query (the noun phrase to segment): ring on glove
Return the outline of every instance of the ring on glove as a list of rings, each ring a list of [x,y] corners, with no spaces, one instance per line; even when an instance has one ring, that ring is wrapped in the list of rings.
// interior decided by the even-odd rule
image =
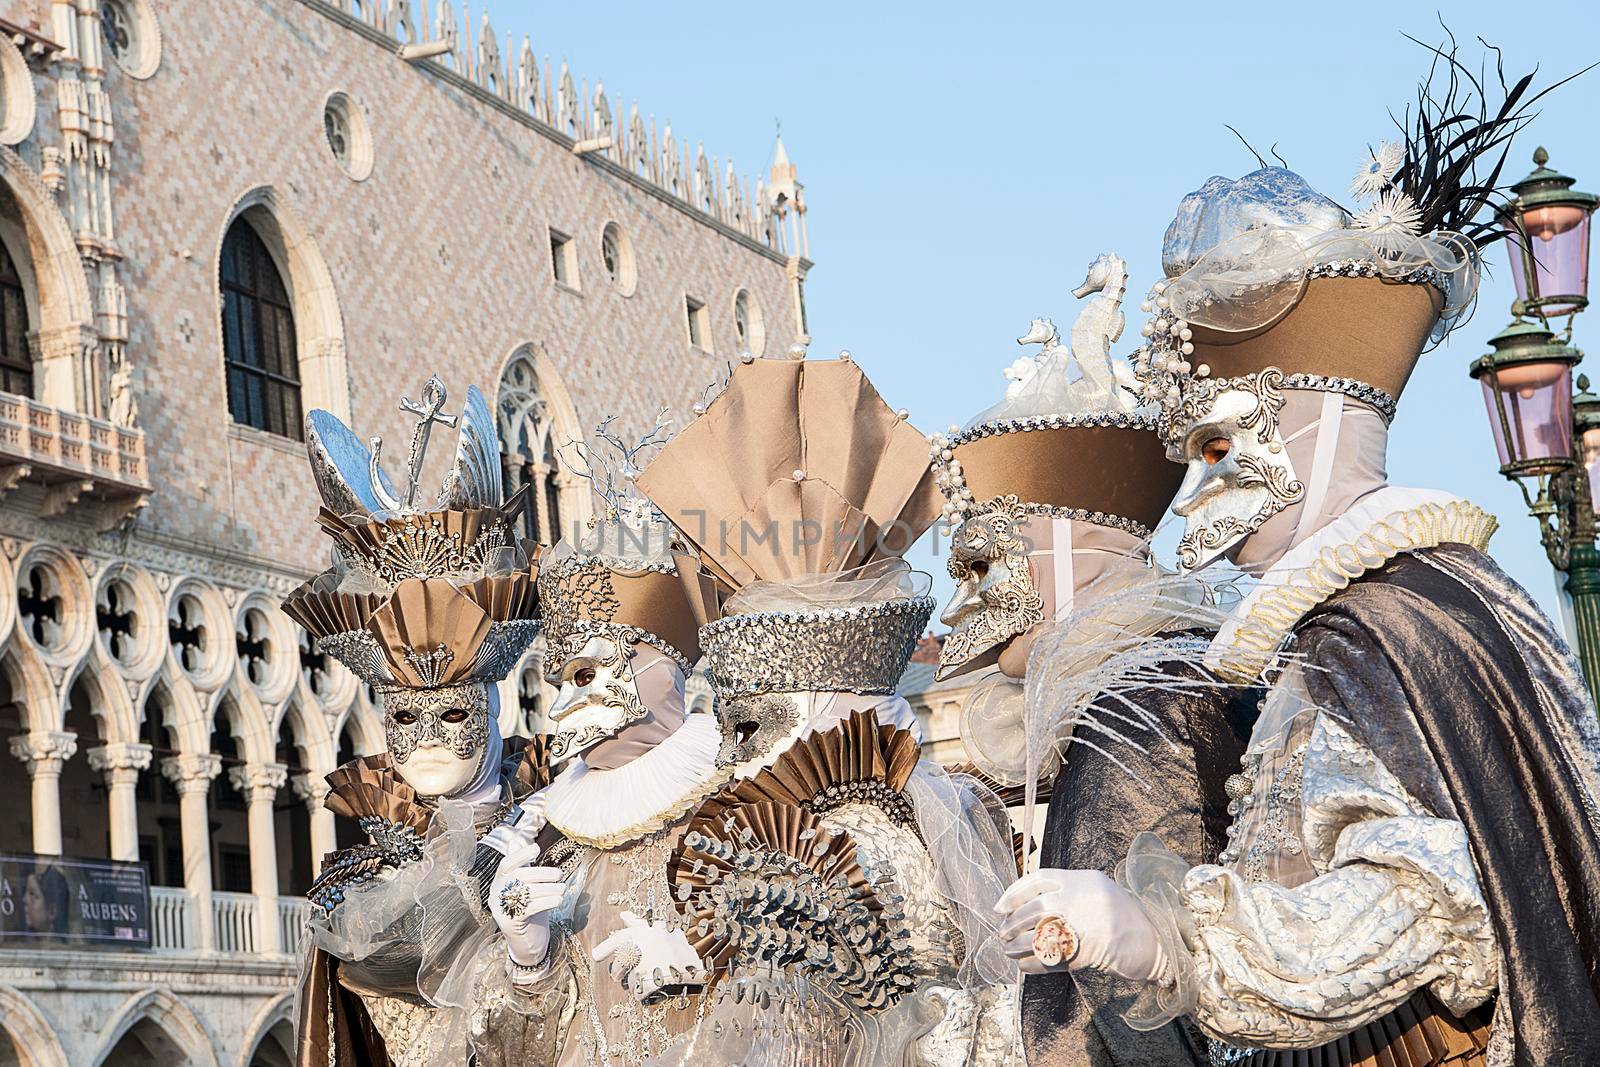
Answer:
[[[610,962],[610,971],[614,978],[626,988],[629,988],[629,979],[632,973],[642,963],[642,952],[638,944],[630,942],[623,947]]]
[[[1047,967],[1055,967],[1072,960],[1079,951],[1079,938],[1070,925],[1061,916],[1050,916],[1040,920],[1035,926],[1032,941],[1032,952],[1040,963]]]
[[[528,884],[520,879],[513,878],[507,881],[501,889],[499,899],[502,910],[509,919],[518,919],[523,915],[531,902],[531,890]]]

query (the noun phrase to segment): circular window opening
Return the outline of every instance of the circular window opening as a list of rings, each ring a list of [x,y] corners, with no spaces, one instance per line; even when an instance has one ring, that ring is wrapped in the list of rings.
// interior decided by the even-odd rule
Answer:
[[[747,290],[741,289],[735,294],[733,308],[733,318],[736,335],[741,351],[747,351],[756,356],[763,355],[765,343],[764,325],[760,309]]]
[[[622,295],[627,296],[634,292],[636,281],[635,262],[630,242],[617,224],[613,222],[605,225],[601,237],[601,259],[606,275],[615,289]]]
[[[363,111],[343,92],[336,92],[329,97],[325,105],[323,118],[324,136],[332,156],[349,177],[357,181],[363,180],[372,172],[373,156],[370,129]]]
[[[169,639],[179,664],[187,673],[196,674],[203,669],[210,645],[210,638],[203,608],[197,597],[186,593],[176,599],[169,614],[168,625]]]
[[[17,607],[21,624],[37,646],[48,651],[58,650],[65,645],[67,599],[59,579],[53,569],[42,563],[34,563],[19,574]]]
[[[236,649],[240,664],[252,685],[259,687],[265,686],[271,680],[274,652],[268,621],[260,609],[247,609],[240,620],[236,632]]]
[[[138,657],[139,643],[142,628],[140,619],[136,611],[136,596],[131,586],[120,580],[112,580],[103,586],[96,603],[97,628],[107,650],[116,661],[124,666],[132,666]]]
[[[141,79],[150,77],[158,67],[160,56],[160,32],[148,0],[101,0],[100,10],[102,34],[107,51],[118,65],[130,76]]]

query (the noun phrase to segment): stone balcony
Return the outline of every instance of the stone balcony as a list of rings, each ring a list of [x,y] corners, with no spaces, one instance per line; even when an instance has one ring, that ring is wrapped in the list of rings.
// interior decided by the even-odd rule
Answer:
[[[45,519],[65,515],[69,510],[101,530],[111,530],[144,508],[152,487],[147,473],[144,431],[72,411],[61,410],[18,395],[0,392],[0,498],[15,491],[31,489],[38,498],[37,513]]]

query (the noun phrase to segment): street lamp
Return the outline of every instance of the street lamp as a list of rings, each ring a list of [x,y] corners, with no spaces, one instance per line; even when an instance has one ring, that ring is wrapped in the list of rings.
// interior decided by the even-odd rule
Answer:
[[[1516,320],[1490,340],[1491,351],[1472,363],[1469,374],[1481,384],[1503,475],[1517,483],[1532,516],[1539,524],[1541,542],[1552,565],[1566,574],[1565,590],[1571,596],[1579,657],[1592,699],[1600,707],[1600,548],[1596,548],[1596,502],[1600,494],[1600,402],[1585,377],[1578,377],[1579,395],[1572,395],[1572,370],[1583,354],[1569,344],[1573,317],[1587,306],[1589,226],[1600,197],[1572,190],[1574,180],[1547,167],[1548,154],[1542,146],[1534,152],[1535,171],[1511,187],[1515,197],[1499,211],[1508,232],[1517,297],[1511,308]],[[1562,337],[1549,328],[1550,317],[1569,315]]]
[[[1575,180],[1547,167],[1548,154],[1542,146],[1534,151],[1535,170],[1511,187],[1515,198],[1501,210],[1503,223],[1511,232],[1509,245],[1517,296],[1529,312],[1544,318],[1574,314],[1587,306],[1588,263],[1590,222],[1600,197],[1571,189]]]

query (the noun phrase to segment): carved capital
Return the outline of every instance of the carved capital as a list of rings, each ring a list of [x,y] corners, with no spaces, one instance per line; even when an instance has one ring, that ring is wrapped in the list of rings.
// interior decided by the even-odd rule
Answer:
[[[287,779],[287,766],[277,763],[237,765],[228,769],[229,782],[251,803],[263,802],[270,803]]]
[[[9,741],[10,750],[13,756],[24,763],[30,777],[41,775],[59,775],[65,761],[71,758],[77,751],[77,735],[72,732],[33,731],[28,733],[14,736]]]
[[[214,754],[184,753],[161,760],[161,773],[174,784],[181,796],[205,792],[214,778],[221,772],[221,758]]]
[[[290,786],[295,795],[303,801],[309,809],[314,812],[321,809],[326,798],[332,789],[324,778],[313,773],[294,776],[290,781]]]
[[[138,774],[151,766],[154,751],[150,745],[141,743],[116,743],[89,749],[86,754],[91,769],[104,774],[108,785],[137,783]]]

